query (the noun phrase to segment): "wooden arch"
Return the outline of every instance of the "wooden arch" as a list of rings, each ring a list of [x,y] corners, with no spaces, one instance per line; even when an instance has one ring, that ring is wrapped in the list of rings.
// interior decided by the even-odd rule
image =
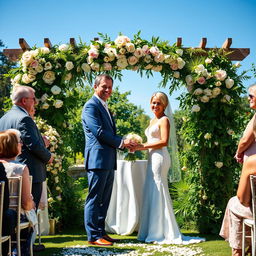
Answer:
[[[208,51],[214,49],[222,49],[223,51],[228,53],[228,59],[232,61],[241,61],[247,57],[250,53],[250,48],[230,48],[230,47],[232,43],[232,38],[227,38],[223,44],[221,48],[207,48],[206,46],[207,42],[207,38],[202,38],[200,42],[198,47],[193,47],[196,49],[202,49],[206,51]],[[30,50],[31,48],[28,44],[24,38],[19,38],[19,44],[21,48],[17,49],[4,49],[3,51],[4,55],[8,57],[11,61],[17,61],[21,55],[21,54],[27,50]],[[49,38],[44,38],[44,46],[50,48],[52,47],[52,44]],[[70,38],[69,42],[71,46],[76,47],[76,42],[75,38]],[[176,43],[177,47],[182,45],[182,38],[178,36]],[[184,49],[188,48],[192,48],[190,47],[184,47]],[[94,40],[98,40],[98,38],[94,38]]]

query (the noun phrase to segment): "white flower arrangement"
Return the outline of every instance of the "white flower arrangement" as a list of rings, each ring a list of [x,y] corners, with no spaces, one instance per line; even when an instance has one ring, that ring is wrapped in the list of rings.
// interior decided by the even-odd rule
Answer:
[[[144,141],[143,140],[138,134],[132,133],[130,133],[126,135],[125,138],[126,139],[128,139],[139,144],[140,144]]]

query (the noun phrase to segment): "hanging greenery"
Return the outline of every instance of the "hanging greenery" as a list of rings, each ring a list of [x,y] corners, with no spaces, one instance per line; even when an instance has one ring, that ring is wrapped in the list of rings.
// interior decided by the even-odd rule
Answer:
[[[79,89],[86,81],[92,84],[95,76],[101,73],[107,73],[115,78],[122,79],[121,71],[125,69],[135,71],[147,77],[153,76],[154,72],[159,72],[162,77],[161,86],[169,86],[170,94],[181,86],[185,86],[188,91],[180,96],[180,107],[187,113],[183,118],[182,132],[188,146],[182,154],[183,169],[187,171],[185,176],[190,184],[190,198],[192,213],[202,231],[208,231],[215,232],[222,218],[223,211],[236,183],[234,176],[237,166],[233,158],[237,139],[235,135],[240,133],[241,123],[240,95],[246,91],[241,81],[246,78],[244,73],[238,76],[237,69],[240,64],[234,64],[228,60],[224,51],[215,49],[208,52],[201,49],[183,49],[175,44],[171,45],[166,41],[162,41],[157,37],[153,37],[150,42],[142,38],[138,32],[132,39],[120,34],[113,42],[107,35],[100,34],[101,40],[92,41],[88,44],[81,42],[75,47],[68,44],[56,45],[49,49],[45,47],[34,48],[23,53],[20,60],[20,66],[11,72],[13,86],[28,85],[34,87],[39,100],[38,111],[41,117],[58,130],[65,132],[67,113],[76,106],[79,95]]]

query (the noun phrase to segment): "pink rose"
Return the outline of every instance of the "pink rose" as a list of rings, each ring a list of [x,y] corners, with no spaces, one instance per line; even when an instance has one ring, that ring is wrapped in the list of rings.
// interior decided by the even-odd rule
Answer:
[[[204,77],[199,77],[197,80],[198,83],[202,85],[203,84],[204,84],[206,80],[205,79]]]

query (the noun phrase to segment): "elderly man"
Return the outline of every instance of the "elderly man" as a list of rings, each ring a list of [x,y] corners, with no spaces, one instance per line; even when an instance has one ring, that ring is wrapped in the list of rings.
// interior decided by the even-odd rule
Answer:
[[[19,130],[21,133],[21,137],[23,144],[22,149],[22,153],[17,157],[17,161],[18,161],[27,165],[29,169],[30,174],[33,178],[32,189],[32,193],[37,209],[39,204],[41,196],[42,190],[42,184],[46,177],[46,164],[52,162],[53,158],[49,150],[46,148],[45,143],[36,125],[31,116],[35,111],[36,98],[35,97],[35,92],[33,88],[26,86],[19,86],[14,88],[11,97],[13,103],[13,107],[0,119],[0,131],[1,131],[13,128]]]

